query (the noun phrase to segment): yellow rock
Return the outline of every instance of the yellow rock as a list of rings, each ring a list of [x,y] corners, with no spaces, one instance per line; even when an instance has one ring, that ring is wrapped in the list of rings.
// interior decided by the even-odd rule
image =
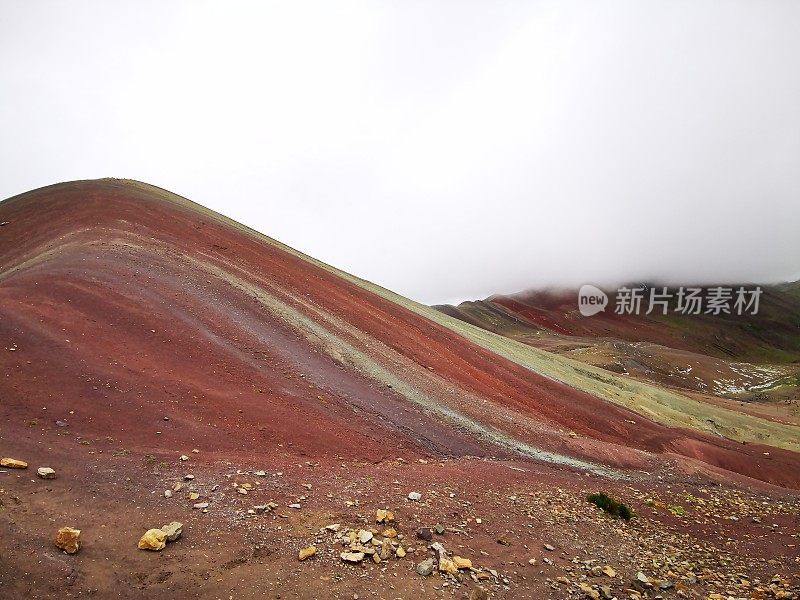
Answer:
[[[394,515],[391,511],[380,509],[376,510],[376,523],[389,523],[394,521]]]
[[[372,554],[372,559],[374,563],[379,564],[381,563],[381,559],[379,555],[380,554],[374,553],[376,554]]]
[[[399,547],[398,547],[396,551],[396,555],[398,558],[402,558],[406,556],[406,550],[401,546]]]
[[[0,460],[0,466],[9,468],[20,469],[25,469],[28,467],[28,463],[24,461],[12,458],[5,457]]]
[[[469,559],[463,558],[459,556],[453,556],[452,562],[454,563],[457,569],[468,569],[472,568],[472,561]]]
[[[310,546],[300,550],[298,556],[299,560],[302,561],[315,555],[316,554],[316,550],[315,546]]]
[[[381,544],[380,555],[381,560],[388,560],[392,554],[393,550],[392,544],[390,539],[384,539]]]
[[[385,537],[389,538],[393,538],[397,537],[398,533],[397,532],[394,528],[389,528],[384,531],[382,535]]]
[[[602,568],[602,572],[607,576],[612,578],[616,576],[616,572],[611,566],[607,565]]]
[[[441,556],[439,560],[439,565],[438,569],[440,572],[455,575],[458,573],[458,569],[453,561],[443,556]]]
[[[69,554],[75,554],[80,549],[80,537],[81,531],[70,527],[61,527],[58,531],[54,542],[56,546]]]
[[[165,532],[160,529],[150,529],[141,537],[138,543],[138,548],[153,551],[161,551],[166,545],[166,540],[167,536]]]

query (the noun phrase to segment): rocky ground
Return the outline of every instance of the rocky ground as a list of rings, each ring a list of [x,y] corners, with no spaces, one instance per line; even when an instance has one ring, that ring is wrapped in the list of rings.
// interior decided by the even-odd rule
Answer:
[[[531,463],[469,458],[404,457],[376,463],[351,462],[343,458],[325,463],[306,461],[279,448],[264,449],[261,459],[222,460],[201,448],[183,448],[172,454],[134,454],[101,439],[78,441],[62,435],[39,439],[33,434],[13,442],[3,435],[3,452],[28,463],[28,469],[0,468],[0,527],[4,548],[0,558],[0,597],[5,598],[245,598],[472,598],[796,598],[800,589],[800,500],[787,491],[720,483],[668,469],[659,474],[631,473],[627,480],[617,481]],[[636,515],[630,522],[611,517],[587,501],[586,495],[602,489],[632,507]],[[139,549],[143,534],[177,520],[183,531],[172,544],[160,536],[160,550]],[[80,548],[71,555],[53,543],[60,527],[80,529]],[[45,479],[37,474],[38,467],[51,467],[57,476]]]

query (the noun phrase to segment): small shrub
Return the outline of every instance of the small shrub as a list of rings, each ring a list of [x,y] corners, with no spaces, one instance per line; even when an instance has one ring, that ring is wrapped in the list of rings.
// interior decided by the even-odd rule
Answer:
[[[670,513],[676,516],[681,517],[685,515],[686,513],[685,509],[679,505],[671,505],[666,508]]]
[[[633,511],[625,503],[620,503],[618,506],[619,513],[619,517],[627,521],[631,519],[634,515]]]
[[[626,505],[616,500],[608,495],[604,492],[587,495],[587,500],[591,503],[597,506],[607,513],[615,517],[621,518],[625,520],[630,520],[634,515],[633,511]]]

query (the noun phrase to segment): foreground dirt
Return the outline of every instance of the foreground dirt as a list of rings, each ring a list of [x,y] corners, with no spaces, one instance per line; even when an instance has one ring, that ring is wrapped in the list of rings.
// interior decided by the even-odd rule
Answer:
[[[4,423],[0,440],[6,451],[31,463],[27,470],[2,469],[0,476],[0,536],[4,545],[0,561],[0,597],[5,598],[311,598],[481,598],[481,588],[491,598],[579,598],[604,591],[617,598],[638,597],[634,583],[640,571],[654,588],[640,587],[644,597],[733,598],[796,598],[798,593],[800,498],[786,491],[718,483],[670,469],[657,474],[634,473],[624,482],[523,462],[403,456],[374,463],[338,460],[321,463],[303,460],[267,443],[246,457],[215,460],[203,446],[144,455],[121,448],[103,438],[78,441],[59,428],[33,427],[17,432]],[[378,508],[394,512],[395,541],[409,553],[402,558],[348,565],[339,557],[345,547],[326,526],[374,530],[377,539],[389,526],[375,523]],[[431,537],[449,552],[472,560],[473,569],[455,576],[436,573],[423,578],[414,566],[434,554],[415,532],[439,524],[446,530]],[[137,540],[146,530],[176,520],[184,523],[184,535],[159,553],[136,549]],[[613,519],[586,501],[586,494],[604,490],[632,506],[637,516],[629,522]],[[67,525],[81,529],[82,550],[67,556],[52,544],[57,528]],[[46,481],[35,476],[38,465],[54,467],[58,478]],[[275,502],[279,508],[262,514],[248,514],[255,506]],[[300,563],[297,552],[313,544],[317,555]],[[178,482],[183,488],[168,499],[163,495]],[[422,494],[419,502],[407,499],[412,490]],[[191,507],[209,501],[207,513]],[[189,491],[197,491],[199,499],[189,500]],[[237,491],[248,483],[248,494]]]

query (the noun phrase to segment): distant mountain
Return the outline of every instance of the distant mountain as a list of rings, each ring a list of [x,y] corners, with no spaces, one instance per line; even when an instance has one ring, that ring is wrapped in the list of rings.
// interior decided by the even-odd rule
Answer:
[[[685,286],[680,298],[681,288],[631,283],[625,288],[641,290],[641,311],[628,313],[630,307],[615,291],[608,291],[609,300],[605,310],[586,317],[579,311],[577,290],[545,290],[493,296],[483,301],[465,302],[457,306],[442,305],[434,308],[448,315],[517,341],[661,387],[718,403],[718,397],[737,401],[733,407],[749,402],[748,412],[793,423],[800,419],[800,286],[797,282],[778,285],[751,285]],[[686,310],[685,298],[690,288],[700,290],[694,295],[705,300],[715,293],[726,296],[725,309],[699,306],[698,315]],[[650,293],[667,304],[656,304],[648,315]],[[755,290],[760,291],[757,304],[746,306]],[[742,305],[735,304],[740,289],[744,290]],[[684,312],[678,311],[682,298]]]

